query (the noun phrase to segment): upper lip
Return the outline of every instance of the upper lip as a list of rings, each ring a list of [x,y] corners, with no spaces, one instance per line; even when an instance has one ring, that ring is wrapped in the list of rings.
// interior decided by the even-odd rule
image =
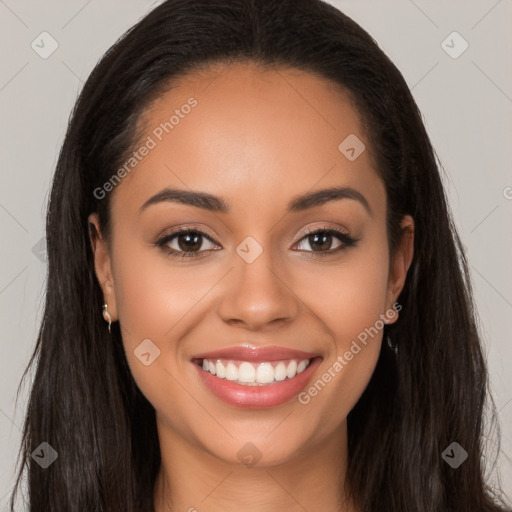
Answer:
[[[310,359],[321,356],[319,354],[306,352],[283,347],[273,346],[262,347],[258,348],[249,346],[234,346],[194,355],[192,359],[229,359],[253,362],[267,362],[292,359],[300,359],[298,360]]]

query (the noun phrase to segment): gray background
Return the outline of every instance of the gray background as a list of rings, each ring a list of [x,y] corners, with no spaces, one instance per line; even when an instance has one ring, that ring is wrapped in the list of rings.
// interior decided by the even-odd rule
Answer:
[[[512,116],[512,34],[509,29],[512,12],[512,0],[437,1],[417,0],[331,1],[373,36],[402,72],[423,114],[426,126],[445,172],[445,183],[456,222],[468,255],[490,371],[490,383],[502,424],[502,446],[498,462],[503,488],[512,497],[512,381],[510,377],[512,298],[511,244],[512,194],[511,152]],[[119,36],[159,2],[150,1],[78,0],[37,2],[33,0],[0,0],[0,45],[2,52],[0,75],[1,155],[0,226],[1,232],[0,305],[1,309],[0,394],[0,509],[4,510],[11,485],[29,386],[22,387],[17,409],[14,401],[17,386],[34,345],[42,310],[46,268],[44,253],[37,246],[44,234],[44,217],[51,179],[71,109],[81,86],[98,59]],[[31,48],[32,41],[50,49],[50,39],[41,44],[40,33],[47,31],[59,43],[56,51],[45,60]],[[443,48],[442,41],[452,54],[463,48],[461,39],[446,37],[456,30],[469,45],[465,52],[453,59]]]

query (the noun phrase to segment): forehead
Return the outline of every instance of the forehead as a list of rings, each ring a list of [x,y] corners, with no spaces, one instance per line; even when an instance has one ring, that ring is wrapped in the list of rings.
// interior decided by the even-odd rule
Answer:
[[[197,190],[223,196],[235,207],[242,205],[256,207],[264,200],[280,203],[308,190],[336,185],[351,186],[374,196],[384,193],[382,184],[375,171],[370,147],[358,112],[353,105],[350,94],[337,84],[316,74],[291,68],[265,68],[253,63],[219,64],[183,77],[168,91],[156,99],[141,116],[142,135],[134,152],[145,146],[149,148],[114,191],[113,203],[125,208],[142,205],[147,198],[167,186]],[[364,149],[356,159],[349,159],[342,149],[345,140],[355,141],[357,151]]]

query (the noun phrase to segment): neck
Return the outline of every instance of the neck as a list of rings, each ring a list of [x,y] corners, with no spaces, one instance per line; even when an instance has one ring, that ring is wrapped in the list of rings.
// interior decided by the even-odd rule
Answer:
[[[162,458],[162,462],[154,490],[155,512],[237,512],[241,510],[248,512],[280,512],[284,510],[292,512],[303,512],[307,510],[323,510],[331,512],[356,512],[355,504],[347,499],[344,489],[347,464],[347,435],[345,422],[320,444],[298,452],[280,464],[248,467],[242,464],[236,465],[224,461],[186,441],[167,425],[157,422]]]

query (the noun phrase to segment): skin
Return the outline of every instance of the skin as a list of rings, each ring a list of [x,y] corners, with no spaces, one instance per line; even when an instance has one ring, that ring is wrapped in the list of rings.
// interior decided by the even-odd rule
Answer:
[[[256,346],[276,345],[322,354],[323,360],[310,382],[317,381],[350,346],[353,340],[392,307],[402,289],[413,254],[414,221],[408,215],[402,220],[402,243],[390,260],[386,227],[386,197],[384,185],[377,173],[361,122],[346,93],[335,84],[316,75],[293,69],[265,70],[252,63],[220,65],[181,79],[177,86],[157,99],[143,115],[144,139],[192,96],[199,104],[127,175],[112,193],[112,237],[110,245],[102,236],[96,213],[88,218],[100,235],[91,239],[97,276],[113,321],[119,321],[128,362],[137,385],[155,408],[162,455],[162,467],[154,491],[156,511],[291,511],[316,510],[353,512],[361,509],[346,497],[343,485],[347,464],[347,415],[364,391],[375,368],[382,340],[382,330],[305,406],[295,398],[277,407],[256,410],[235,407],[218,400],[202,383],[191,361],[193,354],[246,343]],[[164,201],[138,212],[148,198],[168,186],[220,195],[230,205],[229,213],[211,212],[193,206]],[[205,231],[213,240],[204,239],[198,257],[180,260],[154,244],[161,237],[182,224]],[[364,194],[372,213],[354,199],[335,200],[303,212],[285,213],[286,204],[295,196],[333,186],[349,186]],[[322,258],[304,235],[307,228],[338,227],[359,239],[356,245]],[[337,148],[349,134],[356,134],[367,147],[355,161],[349,161]],[[160,348],[160,356],[147,367],[133,354],[136,347],[147,337]],[[249,235],[264,249],[256,260],[249,264],[234,250]],[[247,468],[236,454],[249,441],[262,453],[258,464]],[[333,236],[332,249],[343,244]],[[170,243],[178,251],[178,237]]]

